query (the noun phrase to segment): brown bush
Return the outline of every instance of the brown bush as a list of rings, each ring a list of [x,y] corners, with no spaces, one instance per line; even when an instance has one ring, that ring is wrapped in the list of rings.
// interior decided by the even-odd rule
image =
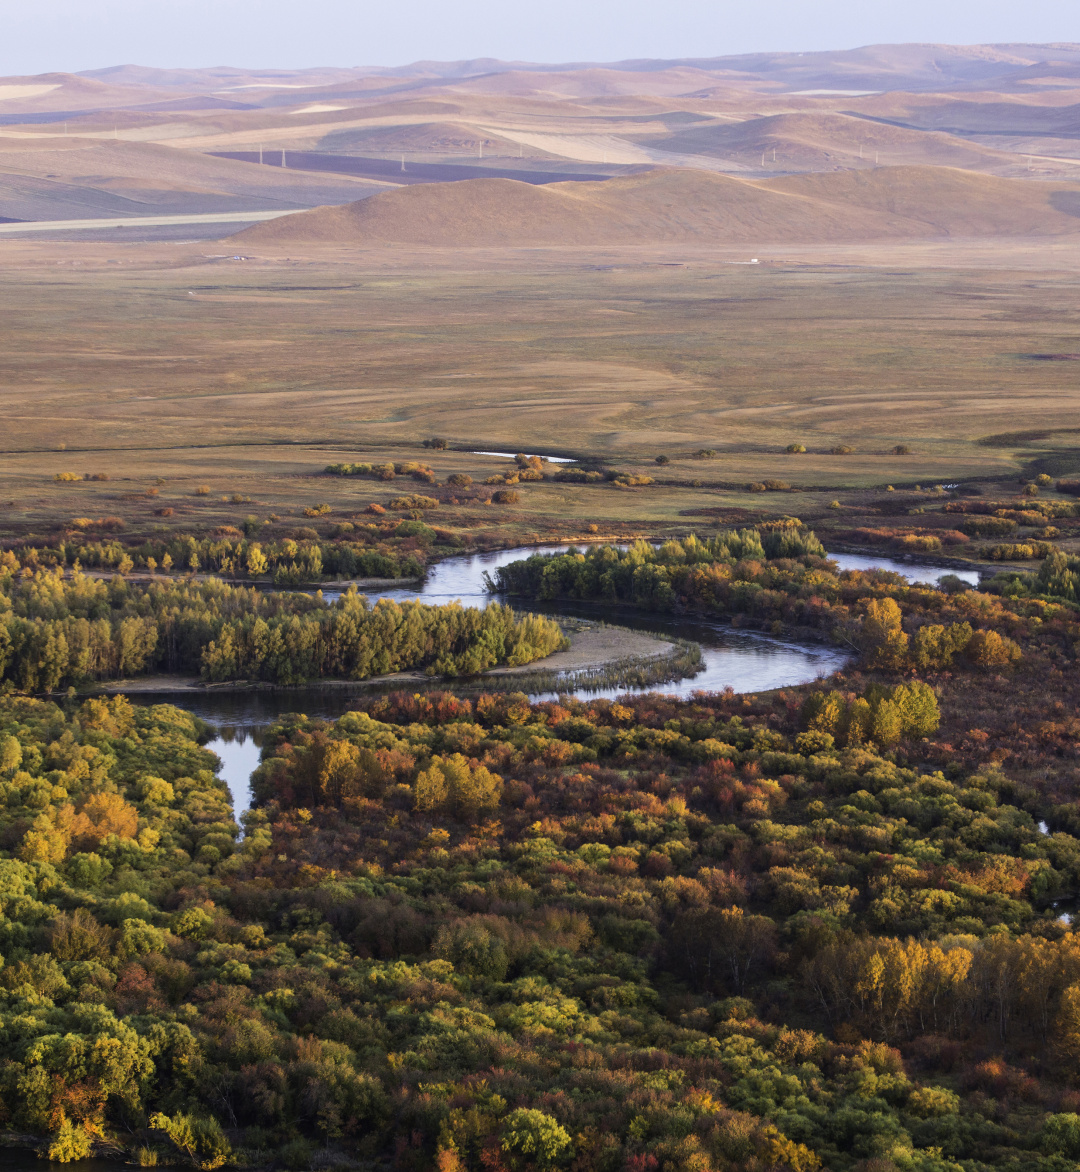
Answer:
[[[1015,642],[993,630],[979,630],[974,633],[965,651],[968,658],[980,667],[997,667],[1009,665],[1021,658],[1021,649]]]
[[[389,508],[400,511],[433,509],[438,507],[439,502],[431,497],[418,494],[411,494],[396,498],[389,502]]]
[[[495,492],[491,498],[494,503],[509,505],[520,503],[520,493],[511,489],[502,489]]]
[[[78,907],[70,914],[62,913],[54,918],[49,929],[50,952],[60,961],[108,960],[114,933],[107,927],[100,924],[88,910]]]

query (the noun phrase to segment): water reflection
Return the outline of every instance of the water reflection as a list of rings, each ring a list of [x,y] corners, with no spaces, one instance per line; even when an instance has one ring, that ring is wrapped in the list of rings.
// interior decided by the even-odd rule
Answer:
[[[646,613],[618,614],[618,625],[694,641],[702,648],[704,669],[693,677],[651,688],[578,689],[580,695],[612,697],[636,691],[656,691],[685,698],[698,691],[754,692],[806,683],[832,674],[849,662],[848,652],[834,646],[776,638],[735,628],[713,620]],[[169,696],[130,697],[134,702],[157,703],[168,699],[200,716],[215,729],[216,736],[208,745],[222,761],[221,777],[229,786],[237,816],[251,805],[250,774],[258,764],[262,731],[286,712],[302,712],[311,717],[333,720],[357,706],[358,699],[371,694],[371,686],[337,684],[265,691],[186,693]],[[450,558],[430,568],[423,582],[368,593],[371,599],[421,599],[434,605],[459,600],[466,606],[484,607],[491,600],[484,577],[500,567],[538,552],[563,552],[571,545],[525,547]],[[868,555],[831,554],[842,569],[885,569],[901,574],[911,582],[934,583],[951,570],[920,561],[899,561]],[[602,605],[561,602],[532,605],[532,609],[595,620],[612,617]],[[958,575],[977,585],[978,573],[964,571]],[[328,602],[340,596],[340,590],[323,592]]]
[[[841,570],[886,570],[900,575],[912,584],[935,585],[945,576],[955,576],[977,588],[980,581],[980,573],[976,570],[963,570],[934,565],[920,560],[904,561],[873,555],[831,553],[829,557],[838,564]]]
[[[509,459],[515,459],[518,453],[500,451],[477,450],[469,453]],[[574,463],[576,459],[568,457],[543,456],[540,458],[547,462],[553,463],[564,464]],[[531,458],[535,454],[529,453],[521,453]]]
[[[568,544],[546,546],[532,546],[453,557],[431,566],[422,582],[366,592],[370,599],[390,598],[398,601],[420,598],[426,603],[441,604],[459,600],[465,605],[485,606],[491,598],[486,589],[485,574],[492,574],[498,568],[538,553],[559,553],[575,547]],[[324,590],[324,598],[331,600],[340,597],[341,591]]]
[[[0,1150],[0,1166],[11,1172],[117,1172],[121,1165],[116,1162],[99,1159],[77,1160],[62,1164],[51,1160],[39,1158],[32,1150],[5,1149]]]
[[[259,763],[261,746],[254,736],[246,731],[225,726],[217,728],[219,735],[207,743],[206,747],[216,753],[222,764],[219,775],[225,782],[231,792],[234,815],[237,819],[252,805],[250,781],[251,774]]]

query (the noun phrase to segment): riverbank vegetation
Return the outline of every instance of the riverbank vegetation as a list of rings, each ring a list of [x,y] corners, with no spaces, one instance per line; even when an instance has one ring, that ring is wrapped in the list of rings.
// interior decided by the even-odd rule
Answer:
[[[152,464],[128,455],[110,455],[116,474],[57,481],[57,469],[25,469],[11,500],[0,499],[0,544],[27,563],[81,565],[88,570],[148,574],[197,572],[290,586],[354,577],[412,577],[437,560],[457,552],[581,539],[656,540],[780,520],[797,510],[831,549],[875,547],[904,555],[941,554],[966,561],[1038,556],[1046,544],[1076,555],[1080,518],[1069,480],[1040,474],[1022,477],[1018,493],[1015,477],[961,484],[910,483],[916,469],[907,456],[900,479],[891,472],[858,488],[843,485],[852,456],[836,465],[838,479],[792,482],[792,457],[782,456],[785,480],[768,475],[759,462],[739,476],[719,468],[724,461],[673,450],[662,467],[653,459],[583,457],[578,465],[557,464],[532,456],[504,459],[450,447],[420,450],[419,445],[363,443],[352,449],[243,451],[260,471],[232,484],[222,473],[179,471],[166,454]],[[811,452],[797,459],[801,473],[816,458]]]
[[[219,580],[169,580],[133,584],[120,576],[107,581],[55,570],[15,572],[9,567],[0,570],[0,678],[8,688],[32,693],[157,672],[199,675],[211,682],[245,679],[285,685],[320,678],[358,679],[416,668],[436,676],[472,675],[500,664],[520,667],[568,645],[557,623],[543,616],[517,614],[497,604],[483,610],[383,600],[372,605],[353,589],[332,604],[315,595],[274,593],[227,585]]]
[[[425,1170],[547,1169],[750,1172],[764,1168],[952,1171],[1071,1167],[1080,1106],[1075,1060],[1080,1043],[1080,952],[1056,905],[1080,885],[1080,839],[1069,809],[1014,781],[994,762],[942,771],[923,763],[943,715],[931,687],[887,685],[784,693],[762,700],[725,695],[531,703],[522,695],[382,695],[333,723],[286,716],[270,731],[241,840],[196,719],[167,705],[135,710],[122,698],[69,708],[17,697],[0,702],[2,933],[3,1127],[60,1161],[107,1151],[141,1163]]]
[[[171,539],[134,542],[87,537],[43,547],[31,546],[4,552],[0,564],[8,569],[69,568],[124,574],[158,575],[208,573],[229,578],[268,582],[287,587],[312,583],[327,578],[415,578],[425,573],[426,551],[438,538],[434,530],[410,517],[377,524],[335,523],[332,540],[320,540],[315,530],[298,531],[295,536],[262,543],[255,539],[262,525],[248,524],[249,537],[239,530],[219,531],[216,536],[199,539],[187,533]]]
[[[1055,551],[1036,575],[1006,574],[992,580],[984,591],[970,589],[956,578],[946,590],[907,584],[898,575],[880,571],[838,571],[813,533],[791,520],[702,539],[693,536],[656,546],[640,541],[627,548],[600,546],[554,554],[538,554],[498,569],[491,586],[510,595],[541,600],[601,600],[609,605],[661,611],[719,614],[779,633],[786,629],[811,629],[854,649],[868,667],[932,671],[1004,667],[1019,660],[1023,641],[1075,643],[1080,637],[1080,621],[1071,600],[1075,598],[1078,561]]]

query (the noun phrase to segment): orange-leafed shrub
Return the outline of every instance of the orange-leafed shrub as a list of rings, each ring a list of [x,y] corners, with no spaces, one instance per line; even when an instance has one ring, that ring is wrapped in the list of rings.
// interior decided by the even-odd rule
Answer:
[[[111,835],[129,839],[135,838],[138,828],[138,814],[136,808],[124,800],[118,793],[99,793],[91,796],[71,823],[71,838],[81,846],[96,846]]]

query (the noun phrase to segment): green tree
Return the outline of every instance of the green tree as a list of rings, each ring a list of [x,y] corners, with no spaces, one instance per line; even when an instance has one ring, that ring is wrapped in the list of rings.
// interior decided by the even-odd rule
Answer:
[[[17,738],[10,735],[0,736],[0,771],[12,772],[18,769],[22,759],[21,747]]]
[[[908,636],[902,629],[902,613],[894,598],[869,599],[858,633],[858,641],[870,665],[893,668],[900,666],[907,652]]]
[[[48,1159],[61,1164],[86,1159],[91,1154],[93,1137],[85,1128],[74,1124],[69,1119],[64,1118],[58,1129],[49,1141],[47,1148]]]
[[[211,1117],[197,1116],[178,1112],[171,1117],[159,1111],[150,1118],[150,1128],[164,1132],[172,1144],[196,1167],[204,1172],[211,1172],[225,1164],[232,1156],[232,1149],[217,1120]]]
[[[414,789],[415,808],[424,812],[449,813],[464,819],[474,819],[481,813],[497,809],[503,790],[502,779],[482,765],[474,765],[459,752],[446,757],[433,756],[428,769],[418,774]]]
[[[572,1155],[572,1143],[570,1135],[553,1117],[535,1109],[519,1108],[511,1112],[504,1122],[502,1130],[502,1144],[504,1151],[525,1156],[542,1168],[548,1168],[563,1162]]]
[[[871,739],[880,746],[885,747],[890,746],[898,742],[901,738],[903,730],[903,723],[900,709],[892,700],[882,699],[873,709],[871,732]]]
[[[938,729],[940,722],[940,711],[937,698],[933,689],[923,681],[914,681],[909,684],[897,686],[892,692],[891,699],[899,711],[903,736],[916,738],[927,737]]]

